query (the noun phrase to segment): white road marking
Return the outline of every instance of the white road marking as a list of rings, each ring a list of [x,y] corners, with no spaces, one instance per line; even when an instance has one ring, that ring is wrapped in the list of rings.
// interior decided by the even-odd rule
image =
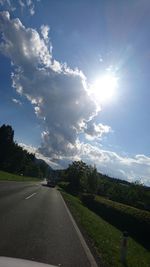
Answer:
[[[38,192],[34,193],[29,196],[25,198],[26,200],[32,197],[37,194],[37,193]]]

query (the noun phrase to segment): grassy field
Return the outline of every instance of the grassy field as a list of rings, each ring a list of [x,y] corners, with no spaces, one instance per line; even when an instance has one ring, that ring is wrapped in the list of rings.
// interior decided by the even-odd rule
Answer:
[[[71,195],[67,193],[62,191],[62,194],[76,221],[86,232],[97,253],[102,259],[105,266],[114,267],[121,267],[123,266],[120,261],[120,246],[122,238],[122,233],[116,228],[94,213],[84,206],[78,198]],[[136,242],[131,238],[129,238],[128,243],[127,266],[130,267],[150,267],[150,252],[146,250],[146,249]]]
[[[3,181],[1,180],[7,181],[5,180],[10,181],[40,181],[40,179],[32,177],[23,176],[17,175],[2,171],[0,171],[0,180]]]

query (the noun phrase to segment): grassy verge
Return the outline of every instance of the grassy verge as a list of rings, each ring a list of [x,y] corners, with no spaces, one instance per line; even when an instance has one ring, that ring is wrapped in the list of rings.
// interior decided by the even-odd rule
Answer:
[[[71,195],[67,193],[62,191],[62,194],[76,221],[86,232],[97,253],[102,259],[105,265],[111,267],[122,267],[120,260],[120,248],[122,233],[116,228],[94,213],[84,206],[78,198]],[[150,267],[150,253],[139,244],[131,238],[129,238],[128,242],[127,267]]]
[[[126,230],[129,234],[132,237],[139,243],[147,249],[150,250],[150,244],[149,240],[150,232],[150,212],[142,210],[123,204],[112,201],[105,198],[104,197],[96,196],[95,200],[89,203],[85,203],[92,211],[98,215],[118,229],[122,231]]]
[[[22,176],[17,175],[2,171],[0,171],[0,181],[7,181],[5,180],[10,181],[40,181],[40,179],[32,177]]]

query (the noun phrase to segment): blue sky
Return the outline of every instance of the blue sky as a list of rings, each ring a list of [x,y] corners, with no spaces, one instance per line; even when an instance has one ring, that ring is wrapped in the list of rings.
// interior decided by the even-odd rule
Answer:
[[[144,183],[150,185],[150,153],[149,146],[150,126],[149,121],[150,107],[149,103],[150,95],[149,85],[150,81],[150,29],[150,5],[149,1],[107,1],[89,0],[71,1],[65,0],[61,1],[49,0],[39,1],[35,0],[9,1],[0,0],[0,30],[1,34],[0,55],[0,124],[10,124],[14,128],[16,141],[20,143],[29,150],[35,152],[37,156],[43,158],[55,168],[65,167],[73,160],[83,159],[90,164],[96,164],[99,171],[123,179],[131,181],[139,180]],[[105,75],[108,81],[110,76],[118,81],[112,97],[108,96],[112,86],[111,81],[108,89],[101,81]],[[95,93],[95,83],[98,79],[100,92]],[[103,93],[106,91],[106,101],[102,101]]]

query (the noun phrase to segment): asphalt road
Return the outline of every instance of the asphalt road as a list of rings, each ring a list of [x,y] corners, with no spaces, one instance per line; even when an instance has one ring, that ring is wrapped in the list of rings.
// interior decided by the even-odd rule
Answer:
[[[49,188],[38,183],[20,182],[0,182],[0,256],[5,256],[14,257],[38,261],[40,262],[52,264],[58,266],[59,264],[63,267],[89,267],[90,265],[79,238],[67,212],[59,192],[54,188]]]

